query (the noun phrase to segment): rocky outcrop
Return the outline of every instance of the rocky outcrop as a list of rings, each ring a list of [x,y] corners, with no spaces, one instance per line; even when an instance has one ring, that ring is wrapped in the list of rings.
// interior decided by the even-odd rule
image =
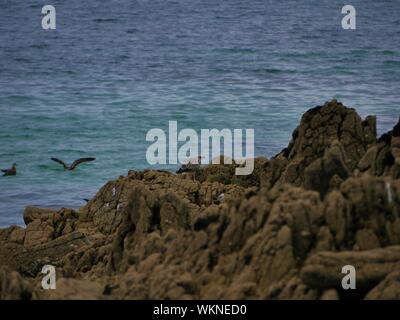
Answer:
[[[397,270],[387,275],[387,277],[383,280],[373,289],[365,296],[367,300],[400,300],[400,272]]]
[[[400,126],[400,118],[399,121],[393,130],[383,135],[378,139],[377,143],[371,146],[358,164],[358,168],[363,172],[367,172],[372,175],[381,176],[389,175],[396,179],[400,178],[400,134],[399,130]]]
[[[340,286],[343,275],[341,272],[343,266],[350,265],[355,267],[356,271],[357,286],[362,289],[371,289],[381,281],[388,275],[395,271],[399,270],[400,264],[400,245],[390,247],[360,251],[330,252],[320,252],[308,258],[301,271],[301,277],[304,283],[312,287],[321,288],[334,288]]]
[[[400,261],[400,183],[399,179],[400,122],[390,132],[377,139],[374,117],[360,118],[355,111],[334,100],[305,113],[288,147],[272,159],[256,158],[254,174],[242,177],[234,175],[236,164],[201,166],[193,176],[177,175],[163,171],[130,171],[128,175],[109,182],[83,207],[76,211],[68,209],[54,210],[27,208],[24,214],[26,228],[12,227],[0,231],[0,270],[7,270],[0,274],[1,298],[64,299],[292,299],[339,299],[343,298],[396,299],[400,293],[397,269]],[[352,264],[357,270],[357,291],[350,293],[341,288],[341,267]],[[47,264],[55,265],[57,272],[57,291],[41,290],[42,267]]]
[[[29,300],[32,296],[32,291],[27,281],[23,279],[21,275],[17,272],[12,270],[5,267],[0,267],[0,300]]]
[[[287,148],[270,161],[266,184],[271,185],[278,183],[288,183],[308,189],[321,191],[323,195],[349,176],[356,167],[368,148],[376,142],[376,117],[367,117],[364,121],[360,118],[354,109],[347,108],[335,100],[334,100],[323,105],[312,109],[304,114],[299,125],[293,133],[292,140]],[[318,177],[324,179],[319,182]]]

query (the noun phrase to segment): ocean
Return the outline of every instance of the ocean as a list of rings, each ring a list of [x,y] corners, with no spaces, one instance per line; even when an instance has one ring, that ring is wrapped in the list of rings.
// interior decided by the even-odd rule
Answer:
[[[91,198],[104,183],[126,173],[131,169],[140,170],[152,167],[146,162],[146,133],[153,128],[168,130],[168,120],[178,121],[178,128],[211,129],[255,128],[255,152],[257,156],[273,156],[288,144],[293,130],[306,110],[334,98],[357,110],[361,116],[377,115],[379,134],[392,129],[400,114],[400,1],[396,0],[310,0],[304,1],[286,0],[178,0],[112,0],[108,1],[48,0],[0,0],[0,168],[9,168],[13,162],[17,163],[18,175],[14,177],[0,177],[0,226],[23,225],[22,210],[29,205],[54,208],[67,207],[78,208],[85,204],[83,198]],[[52,156],[71,162],[78,157],[96,157],[97,161],[80,166],[76,171],[64,172],[61,166],[51,161]],[[341,8],[346,4],[352,4],[357,10],[357,30],[343,30]],[[49,3],[56,8],[56,30],[43,30],[41,8]],[[167,169],[175,170],[177,165],[169,165]]]

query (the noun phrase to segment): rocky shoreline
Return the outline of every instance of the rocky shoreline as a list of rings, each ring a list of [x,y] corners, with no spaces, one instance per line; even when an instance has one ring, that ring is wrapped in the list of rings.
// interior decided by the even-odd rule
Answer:
[[[287,148],[271,159],[257,157],[253,174],[249,176],[234,176],[235,165],[210,165],[199,170],[195,179],[162,171],[130,171],[128,175],[109,182],[80,210],[64,209],[57,211],[28,207],[24,213],[25,228],[14,226],[0,230],[0,299],[349,299],[400,299],[400,122],[389,132],[377,138],[375,117],[369,115],[364,121],[355,111],[334,100],[305,112]],[[355,265],[357,272],[357,290],[341,290],[342,266]],[[57,290],[42,290],[42,267],[47,264],[55,265],[57,272]]]

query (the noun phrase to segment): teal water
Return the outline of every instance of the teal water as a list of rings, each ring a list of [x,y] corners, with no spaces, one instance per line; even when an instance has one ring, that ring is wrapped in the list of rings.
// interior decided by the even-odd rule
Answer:
[[[147,1],[116,0],[101,2],[90,0],[51,0],[57,11],[57,31],[41,30],[41,7],[49,3],[42,1],[1,0],[0,9],[0,167],[5,168],[17,161],[19,173],[16,177],[0,177],[0,226],[22,223],[23,208],[28,205],[58,208],[64,206],[77,208],[85,204],[82,198],[90,198],[107,181],[134,169],[148,168],[145,155],[149,143],[144,139],[148,130],[158,127],[167,130],[168,120],[177,120],[179,128],[254,128],[256,155],[272,156],[286,146],[303,112],[332,98],[337,98],[348,106],[355,107],[362,116],[377,114],[379,134],[392,128],[400,113],[400,2],[396,0],[351,0],[357,11],[357,31],[344,31],[341,27],[341,7],[348,2],[331,0],[287,1],[270,0],[232,1],[161,0]],[[97,161],[78,168],[77,172],[65,172],[49,158],[54,156],[70,161],[81,156],[95,156]]]

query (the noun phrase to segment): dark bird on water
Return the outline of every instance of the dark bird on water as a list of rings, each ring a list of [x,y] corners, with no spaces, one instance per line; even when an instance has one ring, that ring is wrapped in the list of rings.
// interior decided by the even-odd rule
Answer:
[[[77,166],[81,164],[81,163],[88,162],[96,160],[95,158],[81,158],[76,160],[71,164],[73,165],[68,166],[65,162],[59,159],[56,158],[52,158],[50,159],[60,164],[64,167],[64,170],[74,170]]]
[[[10,169],[2,169],[1,171],[4,173],[3,176],[15,176],[17,173],[16,167],[16,163],[14,163]]]

